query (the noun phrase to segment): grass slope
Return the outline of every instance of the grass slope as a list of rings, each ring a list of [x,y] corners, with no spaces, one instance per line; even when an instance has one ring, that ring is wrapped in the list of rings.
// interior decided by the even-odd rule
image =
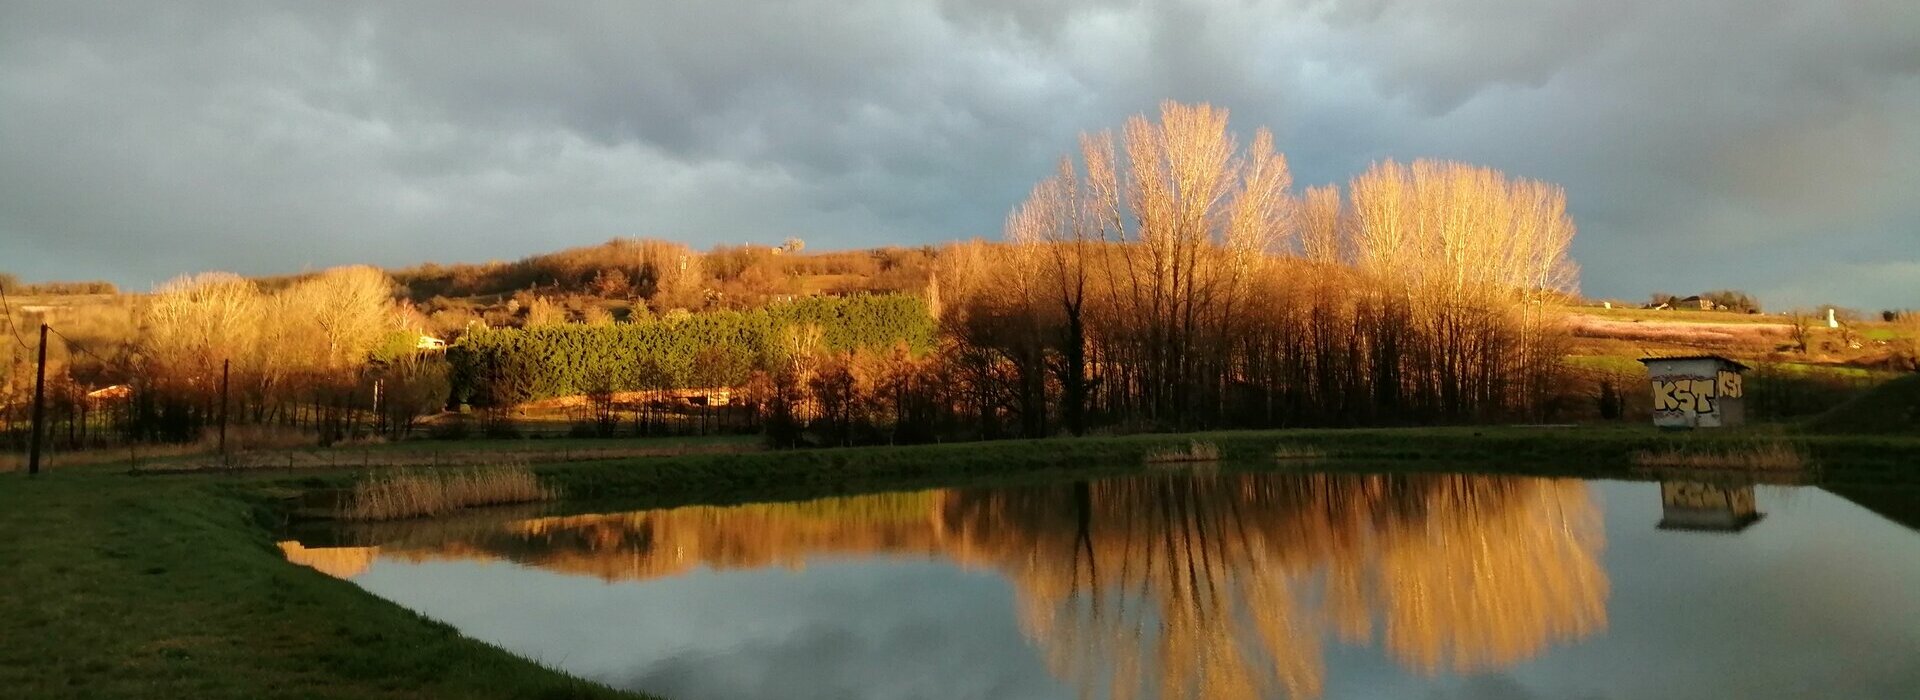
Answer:
[[[6,562],[0,586],[0,686],[8,697],[269,697],[360,698],[402,697],[553,698],[630,697],[548,670],[472,639],[318,572],[286,563],[257,519],[256,498],[212,477],[148,478],[99,473],[57,472],[31,479],[12,474],[0,489],[0,561]]]
[[[1886,382],[1851,400],[1809,421],[1806,427],[1813,432],[1827,434],[1888,434],[1920,436],[1920,373]]]
[[[732,501],[741,493],[828,495],[886,488],[922,487],[1009,476],[1043,479],[1069,475],[1139,471],[1146,456],[1156,450],[1181,449],[1196,440],[1217,445],[1222,460],[1237,464],[1272,465],[1277,450],[1315,451],[1327,460],[1286,463],[1285,468],[1323,470],[1451,471],[1621,478],[1634,474],[1636,453],[1723,453],[1786,441],[1801,449],[1820,470],[1822,483],[1868,486],[1920,483],[1920,437],[1790,435],[1768,427],[1672,433],[1638,426],[1596,428],[1416,428],[1349,430],[1274,430],[1003,441],[916,446],[694,455],[670,459],[617,460],[536,467],[545,482],[572,499],[637,499],[658,503]]]

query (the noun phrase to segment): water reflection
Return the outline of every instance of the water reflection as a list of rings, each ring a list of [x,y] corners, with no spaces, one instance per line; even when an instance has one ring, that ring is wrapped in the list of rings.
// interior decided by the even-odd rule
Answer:
[[[1705,481],[1661,481],[1660,486],[1662,501],[1662,517],[1658,525],[1662,529],[1720,532],[1739,532],[1763,517],[1757,510],[1754,485],[1750,483],[1728,483]]]
[[[382,559],[409,561],[497,559],[610,581],[643,580],[706,568],[800,567],[822,555],[926,556],[1000,573],[1015,585],[1022,628],[1054,673],[1089,696],[1180,698],[1317,697],[1326,687],[1325,644],[1379,645],[1403,667],[1425,674],[1499,669],[1604,629],[1609,583],[1599,558],[1605,546],[1596,505],[1583,481],[1486,476],[1352,476],[1250,474],[1206,476],[1170,475],[1013,490],[947,490],[729,507],[696,507],[624,513],[366,528],[345,533],[362,546],[309,548],[293,542],[282,544],[289,559],[340,577],[353,577]]]

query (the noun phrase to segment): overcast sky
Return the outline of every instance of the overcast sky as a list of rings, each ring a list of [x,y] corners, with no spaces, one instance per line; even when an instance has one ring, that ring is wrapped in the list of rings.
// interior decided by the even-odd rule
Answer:
[[[622,236],[668,237],[697,245],[803,237],[814,250],[996,236],[1006,213],[1083,131],[1110,128],[1168,98],[1229,107],[1236,131],[1272,127],[1301,185],[1345,181],[1379,158],[1449,157],[1565,185],[1580,231],[1574,247],[1587,294],[1639,298],[1650,292],[1745,287],[1774,306],[1831,301],[1867,309],[1920,306],[1920,3],[1913,0],[1453,0],[1128,3],[1090,0],[488,2],[0,2],[0,269],[32,280],[102,278],[141,289],[182,272],[217,269],[264,275],[363,261],[384,265],[504,259]]]

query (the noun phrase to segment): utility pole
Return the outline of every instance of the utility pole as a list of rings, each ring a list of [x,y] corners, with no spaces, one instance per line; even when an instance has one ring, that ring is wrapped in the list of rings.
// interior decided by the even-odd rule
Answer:
[[[373,409],[376,432],[382,435],[386,434],[388,428],[386,415],[382,411],[381,403],[384,377],[376,377],[373,387]]]
[[[230,359],[223,359],[223,365],[220,389],[221,393],[219,439],[219,449],[223,466],[230,466],[227,448],[227,431],[229,407],[229,393]]]
[[[37,475],[40,470],[45,415],[44,400],[44,388],[46,361],[46,351],[49,326],[43,322],[40,327],[34,399],[32,411],[32,433],[30,441],[29,475]]]

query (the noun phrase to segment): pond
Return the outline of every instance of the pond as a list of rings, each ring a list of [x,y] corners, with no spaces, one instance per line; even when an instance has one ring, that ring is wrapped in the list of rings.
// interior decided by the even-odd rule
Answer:
[[[588,679],[674,698],[1628,698],[1913,698],[1920,687],[1920,533],[1824,490],[1707,479],[1636,482],[1448,474],[1161,473],[1056,485],[919,491],[809,501],[574,515],[498,512],[459,519],[345,528],[285,542],[288,556],[508,650]]]

